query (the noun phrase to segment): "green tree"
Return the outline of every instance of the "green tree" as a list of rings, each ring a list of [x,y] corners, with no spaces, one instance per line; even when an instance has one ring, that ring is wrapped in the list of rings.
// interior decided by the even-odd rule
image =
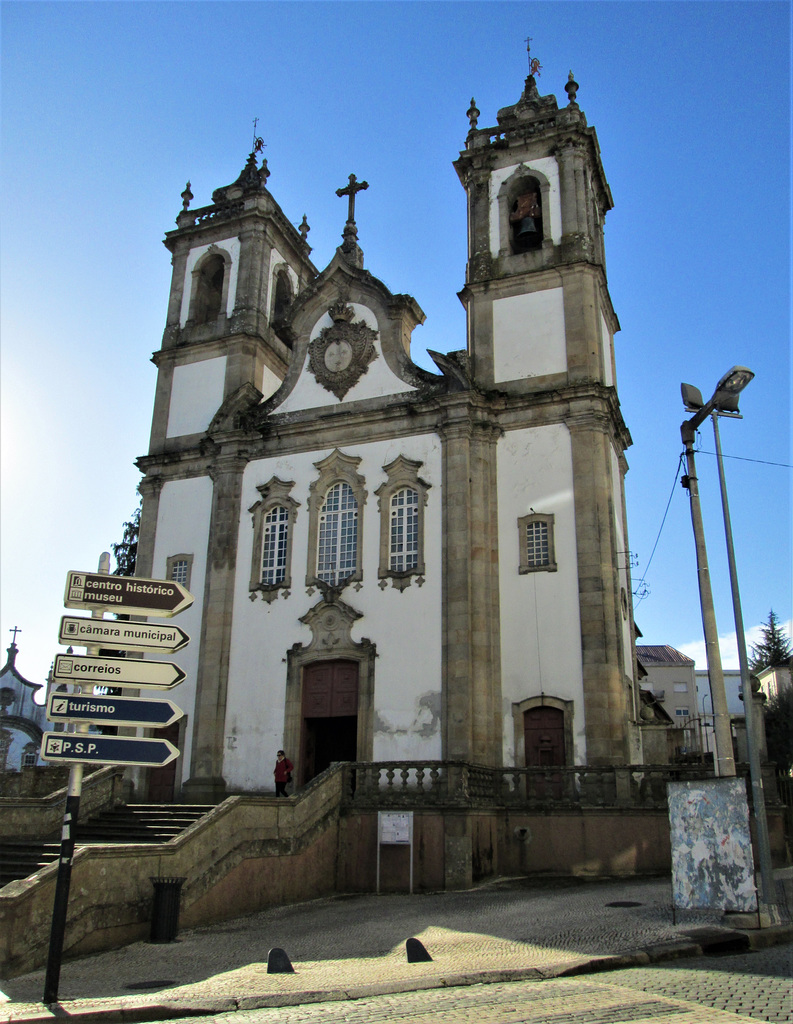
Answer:
[[[112,575],[125,576],[132,576],[135,572],[141,510],[141,505],[133,513],[129,521],[124,523],[122,539],[119,543],[112,543],[111,548],[117,564]]]
[[[761,627],[761,642],[752,645],[750,664],[750,669],[754,672],[770,667],[777,667],[786,665],[793,655],[793,646],[778,618],[772,609],[769,614],[768,621]]]
[[[769,760],[775,762],[779,770],[788,773],[793,766],[793,687],[786,687],[768,700],[765,710],[766,735]]]

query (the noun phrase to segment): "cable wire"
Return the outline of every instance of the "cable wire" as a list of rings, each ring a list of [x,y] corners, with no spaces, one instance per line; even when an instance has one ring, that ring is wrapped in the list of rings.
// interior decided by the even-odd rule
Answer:
[[[679,477],[685,453],[681,453],[679,459],[672,487],[666,507],[652,551],[642,576],[638,582],[636,588],[633,592],[635,596],[644,582],[660,540],[661,535],[668,513]],[[646,594],[638,598],[637,605],[645,598]]]

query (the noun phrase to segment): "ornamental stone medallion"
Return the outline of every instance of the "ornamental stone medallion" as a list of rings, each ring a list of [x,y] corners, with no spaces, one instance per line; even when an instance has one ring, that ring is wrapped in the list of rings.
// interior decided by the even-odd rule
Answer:
[[[330,307],[328,311],[334,322],[332,326],[323,328],[319,335],[309,344],[309,366],[317,381],[341,400],[366,372],[370,363],[378,355],[373,345],[378,333],[363,322],[352,322],[355,313],[353,307],[340,300]]]

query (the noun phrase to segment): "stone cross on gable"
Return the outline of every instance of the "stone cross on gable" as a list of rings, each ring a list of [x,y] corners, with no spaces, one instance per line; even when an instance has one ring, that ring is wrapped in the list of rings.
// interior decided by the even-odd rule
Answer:
[[[355,197],[358,192],[368,189],[368,182],[364,181],[359,182],[354,174],[349,174],[349,183],[346,187],[337,189],[336,194],[340,197],[348,195],[348,212],[347,223],[354,223]]]
[[[8,631],[13,633],[12,643],[15,644],[17,632],[18,634],[22,630],[17,627],[12,627],[14,628]]]

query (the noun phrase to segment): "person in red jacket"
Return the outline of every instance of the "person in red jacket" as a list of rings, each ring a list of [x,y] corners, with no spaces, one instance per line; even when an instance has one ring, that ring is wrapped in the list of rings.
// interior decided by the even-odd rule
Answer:
[[[277,758],[273,774],[275,779],[275,793],[277,797],[287,797],[286,788],[287,783],[292,782],[292,776],[293,764],[285,755],[282,749],[277,752]]]

